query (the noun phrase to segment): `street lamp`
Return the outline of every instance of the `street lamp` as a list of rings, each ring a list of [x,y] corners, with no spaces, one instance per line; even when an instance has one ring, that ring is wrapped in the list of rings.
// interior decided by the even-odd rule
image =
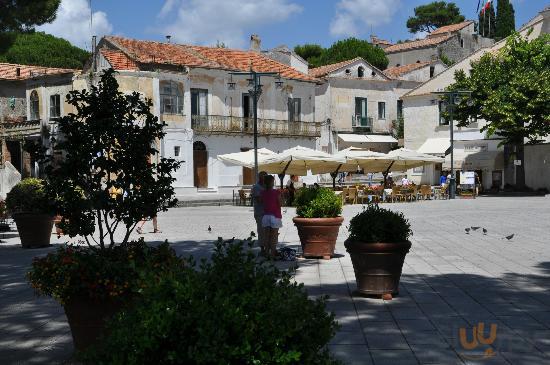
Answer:
[[[231,72],[230,75],[238,75],[249,76],[248,81],[249,90],[249,94],[253,100],[253,132],[254,154],[254,172],[255,180],[258,181],[258,137],[257,114],[258,101],[260,96],[262,92],[262,86],[260,83],[261,76],[272,76],[274,77],[279,76],[280,79],[280,74],[275,72],[256,72],[251,67],[249,72]],[[277,87],[280,84],[276,83]],[[231,84],[227,86],[230,88]]]
[[[438,95],[448,101],[445,105],[449,110],[449,114],[450,144],[451,166],[451,177],[449,183],[449,199],[455,199],[456,193],[456,180],[454,172],[454,133],[453,116],[454,108],[462,102],[464,98],[468,98],[467,105],[471,105],[471,101],[470,97],[472,92],[467,90],[458,90],[454,91],[450,91],[434,92],[432,94]]]

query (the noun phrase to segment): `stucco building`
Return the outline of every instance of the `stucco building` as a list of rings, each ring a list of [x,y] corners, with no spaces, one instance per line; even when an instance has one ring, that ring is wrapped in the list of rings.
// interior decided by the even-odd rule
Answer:
[[[361,58],[354,59],[312,69],[308,74],[322,80],[321,84],[317,86],[315,112],[317,121],[325,122],[330,129],[321,141],[321,147],[331,153],[351,146],[383,152],[388,152],[398,141],[392,134],[395,125],[401,117],[402,111],[400,97],[408,91],[421,83],[414,81],[402,80],[396,76],[390,77]]]
[[[181,161],[182,165],[173,175],[176,194],[181,200],[192,199],[214,199],[229,198],[236,187],[252,184],[254,179],[251,169],[226,165],[217,159],[217,155],[253,149],[253,106],[248,77],[231,73],[253,70],[260,72],[275,72],[275,76],[261,77],[262,92],[258,102],[258,120],[259,146],[278,152],[291,147],[299,145],[316,149],[321,132],[321,124],[315,120],[314,112],[316,79],[262,53],[256,45],[259,41],[253,37],[250,50],[242,50],[137,40],[113,36],[108,36],[100,39],[93,59],[80,75],[75,76],[72,81],[63,85],[68,89],[87,89],[103,69],[112,68],[117,71],[116,77],[122,92],[138,92],[153,101],[152,113],[166,123],[166,135],[160,143],[160,155]],[[95,77],[90,79],[90,70]],[[53,92],[53,88],[49,87],[48,93]]]
[[[456,62],[463,58],[484,47],[490,46],[495,42],[489,38],[481,37],[475,30],[475,24],[472,20],[438,28],[429,34],[423,39],[408,41],[383,48],[389,60],[389,67],[401,66],[419,62],[429,62],[439,59],[446,58],[451,61]]]
[[[408,171],[409,178],[416,183],[437,184],[442,171],[447,171],[451,168],[449,155],[450,139],[449,121],[444,119],[441,113],[445,105],[432,93],[443,90],[454,82],[455,71],[462,70],[468,73],[471,68],[471,62],[479,60],[486,52],[495,52],[505,46],[507,40],[503,40],[490,47],[483,48],[464,58],[441,73],[403,96],[404,134],[404,144],[406,148],[445,157],[445,163]],[[477,171],[484,189],[503,188],[506,183],[514,184],[515,170],[511,150],[499,145],[501,141],[497,136],[489,137],[479,131],[487,122],[483,120],[475,120],[466,127],[454,128],[454,167],[457,171],[457,183],[459,183],[460,171]],[[548,181],[543,181],[541,176],[550,176],[550,164],[539,158],[537,168],[527,166],[529,162],[536,163],[534,158],[530,157],[531,150],[539,156],[545,148],[540,146],[536,148],[526,148],[526,185],[536,188],[548,186]],[[519,29],[519,33],[532,39],[550,31],[550,8],[547,8]],[[550,162],[550,147],[547,153]]]

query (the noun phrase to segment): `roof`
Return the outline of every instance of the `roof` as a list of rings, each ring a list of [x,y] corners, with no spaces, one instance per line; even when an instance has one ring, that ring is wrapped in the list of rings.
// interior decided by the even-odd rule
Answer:
[[[100,52],[111,65],[114,69],[119,70],[138,70],[138,65],[132,59],[125,55],[122,51],[103,48],[104,49],[100,49]]]
[[[393,67],[388,68],[383,71],[385,75],[391,78],[396,78],[402,75],[427,66],[432,64],[432,62],[428,61],[426,62],[420,62]]]
[[[354,143],[397,143],[398,141],[390,135],[377,135],[371,134],[367,135],[363,134],[338,134],[338,138],[345,142]]]
[[[472,20],[468,20],[463,22],[440,27],[431,32],[428,36],[428,37],[432,37],[458,31],[474,23]]]
[[[437,45],[446,41],[455,36],[451,34],[452,35],[443,35],[436,37],[423,39],[401,43],[390,46],[383,50],[387,53],[394,53],[414,49],[427,47]]]
[[[199,46],[130,39],[116,36],[107,36],[103,39],[120,51],[139,66],[143,64],[162,64],[200,68],[219,69],[237,71],[248,71],[250,67],[259,72],[279,72],[282,77],[304,81],[314,82],[318,81],[314,77],[304,74],[289,66],[274,60],[258,52],[247,50],[241,50],[225,48]]]
[[[7,80],[25,80],[33,77],[45,75],[67,74],[76,72],[79,70],[37,66],[17,64],[5,63],[0,63],[0,79]],[[19,76],[18,73],[18,68],[19,70]]]
[[[315,77],[322,77],[327,75],[328,74],[341,68],[352,64],[360,60],[364,60],[360,57],[356,57],[356,58],[332,64],[322,66],[315,68],[310,69],[309,71],[309,75]]]

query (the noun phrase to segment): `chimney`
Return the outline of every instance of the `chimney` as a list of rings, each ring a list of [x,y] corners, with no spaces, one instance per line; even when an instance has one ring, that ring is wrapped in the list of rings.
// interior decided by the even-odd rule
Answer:
[[[21,76],[21,70],[18,66],[16,69],[16,76],[19,77]]]
[[[166,35],[167,44],[168,43],[172,42],[171,41],[171,35]]]
[[[252,34],[250,38],[250,50],[256,52],[261,52],[261,41],[260,37],[256,34]]]

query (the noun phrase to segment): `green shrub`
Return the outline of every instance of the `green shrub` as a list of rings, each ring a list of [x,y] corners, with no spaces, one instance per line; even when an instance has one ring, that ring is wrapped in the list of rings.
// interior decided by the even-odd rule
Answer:
[[[410,224],[401,212],[394,212],[387,209],[381,208],[377,205],[370,205],[351,219],[349,227],[349,240],[371,243],[381,242],[388,243],[399,243],[407,241],[412,234]]]
[[[297,216],[305,218],[331,218],[339,216],[342,211],[342,203],[341,198],[336,195],[333,191],[327,188],[303,188],[299,190],[295,199],[295,203],[297,210]]]
[[[143,297],[132,310],[121,312],[110,325],[110,336],[105,338],[100,346],[85,356],[85,360],[95,364],[333,364],[325,346],[335,333],[336,325],[333,316],[325,311],[324,299],[309,300],[303,286],[292,281],[289,273],[278,271],[272,264],[258,262],[256,257],[248,250],[243,250],[243,242],[223,243],[220,239],[210,262],[203,261],[199,267],[189,268],[174,276],[164,276],[157,285],[145,289]]]
[[[84,246],[62,246],[55,251],[44,257],[38,257],[33,260],[32,266],[27,276],[37,294],[51,296],[62,304],[72,297],[87,297],[92,299],[119,298],[127,298],[139,293],[148,285],[154,283],[156,277],[169,271],[177,271],[183,268],[184,262],[165,242],[157,247],[149,247],[142,239],[138,241],[115,246],[110,250],[102,250],[94,249]]]
[[[53,204],[47,197],[44,188],[44,184],[43,180],[35,178],[26,178],[21,181],[8,192],[6,199],[6,205],[8,210],[12,213],[25,213],[48,214],[52,213]]]

